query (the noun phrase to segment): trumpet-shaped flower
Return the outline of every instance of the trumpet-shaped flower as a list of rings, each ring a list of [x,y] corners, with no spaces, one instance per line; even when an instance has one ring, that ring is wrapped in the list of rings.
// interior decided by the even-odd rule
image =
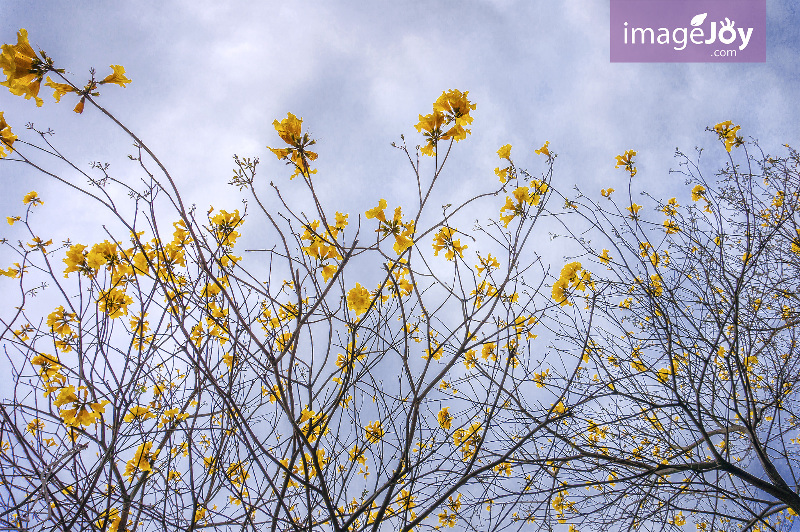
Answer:
[[[539,155],[544,155],[548,157],[548,158],[552,158],[552,156],[549,150],[549,141],[546,141],[542,147],[538,149],[535,150],[535,153]]]
[[[5,120],[2,112],[0,112],[0,158],[4,158],[13,151],[12,145],[17,138],[17,136],[12,133],[10,125]]]
[[[316,173],[316,170],[310,169],[309,162],[317,159],[318,154],[308,150],[308,147],[313,145],[317,142],[309,137],[309,133],[302,133],[302,118],[297,117],[291,113],[287,113],[287,118],[280,121],[274,120],[273,125],[280,138],[290,147],[286,148],[275,148],[267,147],[281,160],[287,159],[290,164],[294,165],[295,170],[290,179],[293,179],[296,175],[301,174],[305,177],[309,178],[311,173]]]
[[[112,68],[112,73],[107,76],[98,83],[103,84],[116,84],[122,87],[126,87],[126,84],[133,82],[125,76],[125,70],[123,66],[119,65],[110,65],[111,70]]]
[[[637,155],[637,152],[632,150],[627,150],[621,155],[616,156],[616,163],[615,168],[623,167],[630,172],[630,176],[632,177],[636,175],[637,171],[636,167],[634,167],[633,157]]]
[[[38,195],[37,191],[32,191],[28,193],[23,197],[23,204],[39,205],[43,205],[43,201]]]
[[[462,259],[463,257],[463,251],[469,246],[460,244],[460,239],[453,240],[453,236],[457,231],[456,229],[447,227],[442,227],[435,237],[433,243],[434,255],[438,256],[438,252],[444,249],[446,250],[445,257],[448,260],[452,260],[457,252]]]
[[[6,78],[0,85],[7,87],[12,94],[19,96],[23,96],[27,99],[34,98],[38,107],[43,104],[43,100],[38,97],[41,82],[44,74],[50,66],[38,58],[36,53],[31,46],[28,40],[28,35],[26,29],[20,29],[17,34],[17,45],[3,44],[0,56],[0,65]]]
[[[739,136],[736,135],[740,128],[739,125],[734,126],[731,120],[725,121],[715,125],[714,129],[717,133],[720,139],[724,141],[727,152],[730,152],[732,147],[744,144],[744,140]]]

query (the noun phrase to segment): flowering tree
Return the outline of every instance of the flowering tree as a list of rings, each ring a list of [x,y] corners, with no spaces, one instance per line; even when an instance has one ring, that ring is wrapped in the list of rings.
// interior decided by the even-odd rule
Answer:
[[[629,174],[627,195],[604,188],[599,201],[562,195],[550,185],[556,156],[547,143],[535,151],[533,175],[515,165],[508,144],[499,149],[498,185],[462,199],[439,191],[456,144],[469,136],[475,106],[461,90],[445,91],[416,125],[422,145],[392,144],[408,163],[418,199],[410,209],[379,200],[357,214],[338,213],[315,188],[317,148],[302,120],[291,113],[276,121],[272,152],[290,171],[267,185],[256,158],[234,156],[232,184],[244,196],[242,209],[187,207],[175,181],[153,151],[98,102],[101,88],[132,83],[121,66],[78,86],[20,31],[15,45],[3,45],[0,63],[9,92],[43,105],[41,86],[52,88],[55,101],[76,97],[75,113],[100,112],[135,142],[131,160],[142,178],[122,177],[98,162],[85,171],[62,155],[51,132],[29,124],[24,133],[0,112],[0,164],[24,164],[99,207],[107,237],[91,242],[54,244],[42,219],[56,200],[31,191],[9,216],[1,273],[0,341],[14,390],[0,402],[0,526],[24,530],[324,530],[521,529],[528,524],[549,529],[672,528],[695,525],[698,530],[782,530],[800,508],[795,477],[798,361],[794,332],[800,247],[798,153],[772,157],[744,141],[731,121],[714,126],[730,158],[714,183],[704,179],[699,162],[678,153],[688,186],[685,199],[636,198],[636,151],[617,156],[616,166]],[[580,252],[552,273],[533,249],[534,229],[545,217],[562,222]],[[240,251],[249,230],[262,236],[257,250]],[[495,213],[466,230],[471,212]]]
[[[88,172],[62,156],[49,130],[12,128],[0,112],[3,164],[25,164],[94,203],[106,216],[107,238],[97,242],[53,244],[40,218],[55,200],[30,191],[9,218],[4,274],[1,342],[15,389],[0,405],[0,525],[29,530],[192,530],[200,528],[262,530],[377,530],[385,526],[404,530],[458,526],[491,530],[549,517],[552,486],[547,454],[523,449],[561,430],[565,411],[561,397],[541,394],[546,377],[533,350],[536,322],[557,303],[541,292],[547,272],[530,248],[533,228],[544,209],[554,157],[546,144],[536,152],[544,169],[537,179],[512,164],[509,144],[500,149],[499,186],[431,213],[444,166],[456,142],[467,139],[475,105],[458,89],[443,93],[415,127],[423,136],[422,148],[394,145],[409,163],[419,202],[408,211],[384,201],[356,216],[328,209],[314,187],[315,141],[293,113],[273,123],[281,146],[270,151],[291,170],[279,183],[306,191],[299,206],[283,200],[282,184],[266,186],[257,171],[259,159],[235,156],[232,184],[249,198],[242,209],[187,208],[171,175],[150,148],[97,102],[101,88],[132,83],[118,64],[107,77],[76,86],[45,52],[35,52],[22,29],[16,45],[3,45],[0,62],[9,92],[41,104],[41,84],[54,89],[54,99],[77,97],[76,113],[98,111],[134,140],[136,152],[129,156],[143,178],[120,179],[106,164],[94,163]],[[260,251],[241,253],[237,245],[247,227],[257,228],[267,242]],[[501,213],[498,220],[463,230],[467,209]]]
[[[800,242],[800,156],[790,148],[786,156],[769,156],[739,136],[740,127],[727,120],[713,127],[729,159],[713,181],[703,176],[700,160],[676,153],[687,187],[684,196],[660,201],[643,192],[639,198],[633,150],[617,157],[617,165],[630,173],[627,191],[602,190],[599,202],[582,195],[572,201],[573,212],[561,219],[584,251],[581,260],[567,265],[552,294],[569,312],[561,317],[564,348],[582,363],[575,380],[550,381],[564,397],[568,424],[553,433],[553,468],[562,483],[563,497],[552,505],[565,518],[604,530],[612,526],[670,528],[694,525],[697,530],[787,530],[800,508],[798,492],[798,380],[800,361],[796,338]],[[583,264],[592,269],[592,290],[581,296]]]

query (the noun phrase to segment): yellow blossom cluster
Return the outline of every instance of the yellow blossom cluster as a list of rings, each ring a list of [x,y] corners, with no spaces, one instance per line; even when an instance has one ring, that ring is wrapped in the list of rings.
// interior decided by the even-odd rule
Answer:
[[[387,206],[386,199],[380,199],[379,205],[365,212],[366,219],[375,219],[379,221],[379,226],[376,232],[381,233],[383,238],[391,235],[395,238],[395,242],[393,246],[394,251],[399,255],[413,245],[413,236],[415,229],[415,225],[413,219],[406,222],[402,222],[402,211],[400,206],[395,208],[392,220],[387,220],[384,210]]]
[[[38,95],[44,75],[48,72],[63,74],[65,70],[54,68],[52,60],[41,49],[38,56],[29,43],[27,31],[21,28],[17,34],[17,45],[3,44],[0,56],[0,65],[6,78],[0,85],[7,87],[12,94],[28,99],[33,98],[38,106],[43,106],[43,100]],[[98,81],[92,78],[83,89],[79,89],[71,84],[54,82],[48,77],[45,85],[54,89],[54,98],[58,103],[63,95],[70,92],[79,94],[81,98],[74,110],[78,113],[82,113],[87,96],[98,96],[96,89],[101,85],[111,83],[124,87],[132,81],[126,77],[124,67],[117,65],[111,65],[112,73],[103,79]]]
[[[80,387],[76,390],[74,385],[69,385],[59,389],[56,399],[53,401],[53,405],[59,409],[59,415],[67,427],[78,427],[82,428],[94,425],[100,420],[106,405],[111,402],[107,400],[93,401],[88,397],[89,393],[85,387]]]
[[[385,436],[385,432],[380,421],[377,420],[368,424],[364,428],[367,441],[372,444],[376,443],[381,440]]]
[[[574,507],[575,503],[567,500],[568,492],[565,490],[560,490],[552,499],[551,504],[552,508],[556,511],[559,522],[564,523],[566,518],[565,514],[568,512],[573,512],[575,511]]]
[[[102,269],[109,273],[109,282],[106,288],[100,288],[97,292],[98,309],[112,319],[128,314],[128,306],[134,301],[126,292],[128,284],[138,275],[151,276],[180,286],[185,282],[181,276],[177,274],[176,268],[187,266],[184,247],[192,241],[182,220],[174,224],[175,228],[172,241],[165,244],[154,238],[150,243],[139,240],[143,233],[136,233],[131,237],[135,247],[125,248],[118,242],[105,241],[94,245],[90,248],[82,244],[74,244],[69,247],[63,261],[66,265],[63,276],[68,277],[70,273],[75,272],[95,280]],[[131,323],[131,327],[138,332],[137,347],[148,341],[144,335],[148,328],[147,323],[140,317]],[[237,234],[219,225],[215,229],[217,235],[224,234],[224,240],[232,245]],[[176,304],[182,296],[180,290],[167,293],[168,302],[173,311],[177,312]],[[228,219],[228,213],[221,211],[222,218]]]
[[[359,316],[367,311],[371,304],[372,300],[372,294],[358,282],[355,287],[350,290],[347,295],[347,305],[349,309],[356,313],[356,316]]]
[[[478,254],[479,264],[475,265],[475,269],[478,275],[482,276],[485,270],[487,275],[491,273],[494,270],[500,267],[499,261],[489,253],[485,259]]]
[[[151,452],[153,442],[147,441],[138,446],[133,458],[126,463],[126,467],[124,472],[124,476],[130,479],[135,475],[141,472],[149,473],[153,471],[152,466],[159,453],[159,451]]]
[[[481,439],[481,430],[482,424],[478,421],[472,423],[468,429],[462,428],[458,428],[453,434],[453,444],[461,450],[463,460],[468,461],[476,452]]]
[[[222,210],[210,219],[212,232],[216,239],[219,246],[226,248],[232,248],[235,244],[240,234],[236,229],[242,225],[243,221],[238,209],[233,212],[229,212]]]
[[[445,226],[441,228],[439,232],[435,235],[433,245],[434,255],[438,256],[438,252],[442,250],[446,250],[445,257],[448,260],[452,260],[457,252],[462,259],[463,257],[463,251],[469,246],[460,244],[460,239],[454,239],[453,236],[458,232],[457,229]]]
[[[41,81],[48,68],[47,63],[38,57],[28,40],[27,30],[21,28],[17,34],[17,45],[2,44],[2,54],[0,54],[0,65],[6,78],[0,85],[7,87],[12,94],[19,96],[23,96],[27,99],[34,98],[38,107],[44,104],[42,99],[38,97]]]
[[[104,530],[108,532],[119,532],[119,526],[121,523],[122,516],[117,508],[109,508],[109,509],[101,513],[99,517],[95,522],[96,527],[101,530]]]
[[[495,167],[495,173],[498,177],[501,183],[505,183],[508,179],[509,172],[513,172],[514,168],[513,163],[510,157],[510,152],[512,147],[511,144],[507,144],[498,149],[497,153],[500,158],[509,161],[509,166],[503,168]]]
[[[451,89],[443,93],[433,104],[433,112],[428,115],[419,115],[419,121],[416,127],[417,131],[423,133],[427,143],[420,150],[424,155],[435,156],[439,141],[450,140],[461,141],[472,131],[463,127],[472,123],[473,118],[469,113],[476,108],[476,104],[470,102],[467,97],[468,91],[462,92],[456,89]]]
[[[505,204],[500,210],[500,219],[506,228],[512,219],[518,216],[524,217],[528,206],[537,206],[543,195],[547,192],[549,188],[547,184],[538,180],[531,180],[530,187],[526,186],[522,186],[515,189],[512,193],[513,198],[507,195]]]
[[[336,261],[341,261],[343,257],[339,251],[340,246],[335,242],[340,233],[347,225],[348,215],[337,212],[335,216],[335,225],[327,226],[325,230],[320,231],[320,221],[316,220],[305,226],[301,239],[306,245],[301,248],[304,253],[317,261],[324,280],[329,281],[335,274],[338,268]]]
[[[591,279],[591,275],[589,271],[582,268],[581,262],[572,262],[565,265],[562,269],[559,278],[552,286],[552,299],[562,306],[573,304],[567,299],[571,289],[585,291],[586,287],[593,289],[594,285]]]
[[[627,150],[621,155],[616,156],[616,163],[615,168],[619,168],[622,167],[629,172],[631,177],[635,176],[637,172],[637,169],[634,165],[633,157],[637,155],[637,152],[633,150]]]
[[[355,361],[362,361],[366,358],[366,354],[362,348],[356,346],[355,340],[353,340],[347,345],[346,354],[338,354],[336,362],[337,367],[346,370],[352,369],[352,367]]]
[[[732,121],[728,120],[723,122],[719,123],[714,126],[714,130],[718,135],[720,139],[724,142],[727,152],[731,151],[732,147],[736,146],[740,146],[744,144],[744,139],[737,134],[741,126],[737,125],[733,125]]]
[[[280,138],[287,144],[288,148],[275,148],[267,147],[281,160],[286,160],[288,164],[294,166],[294,172],[289,179],[293,179],[298,174],[308,178],[318,170],[310,168],[309,162],[316,160],[319,155],[315,152],[309,151],[308,147],[313,145],[317,142],[309,137],[309,133],[302,133],[302,118],[298,118],[291,113],[287,113],[287,118],[280,121],[274,120],[273,125]]]

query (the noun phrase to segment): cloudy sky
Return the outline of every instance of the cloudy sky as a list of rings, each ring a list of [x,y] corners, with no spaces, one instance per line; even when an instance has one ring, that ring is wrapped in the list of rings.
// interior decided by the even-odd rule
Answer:
[[[547,140],[558,155],[553,182],[563,192],[576,184],[597,196],[602,187],[624,188],[628,174],[614,168],[614,157],[629,149],[637,150],[637,183],[657,197],[688,196],[681,177],[669,174],[676,146],[687,152],[700,145],[712,152],[706,172],[713,173],[722,147],[705,128],[728,119],[742,126],[741,134],[758,139],[766,152],[781,152],[784,142],[800,148],[800,13],[792,0],[767,0],[767,63],[619,64],[609,59],[609,0],[451,0],[401,1],[326,0],[262,1],[177,0],[114,2],[79,0],[0,0],[0,43],[15,43],[17,30],[26,27],[32,45],[43,49],[81,85],[93,66],[103,78],[113,63],[123,65],[132,83],[126,88],[103,86],[99,101],[149,145],[171,171],[188,203],[232,209],[240,206],[241,194],[229,185],[233,153],[263,159],[260,177],[290,191],[289,172],[265,147],[281,145],[271,123],[291,112],[304,119],[304,126],[319,140],[316,185],[329,210],[361,214],[385,197],[392,205],[413,205],[415,180],[403,155],[389,145],[404,133],[411,146],[422,141],[413,127],[444,89],[461,89],[477,104],[471,136],[456,146],[436,200],[457,202],[496,185],[497,148],[511,142],[516,164],[541,171],[541,160],[532,153]],[[0,89],[0,109],[21,139],[30,139],[23,124],[55,129],[54,143],[83,170],[92,161],[110,162],[112,174],[134,175],[137,169],[127,158],[131,142],[90,106],[82,116],[72,112],[75,100],[66,95],[58,105],[44,88],[42,108]],[[17,164],[0,164],[0,216],[23,214],[22,195],[35,188],[47,202],[38,213],[49,232],[43,237],[87,243],[103,238],[95,209],[62,186]],[[8,251],[0,249],[0,268],[10,266]],[[17,238],[14,228],[2,227],[0,237]]]
[[[412,146],[421,140],[412,126],[444,89],[459,88],[477,104],[472,136],[457,146],[443,190],[480,190],[496,184],[497,148],[511,142],[516,163],[525,168],[536,164],[532,151],[548,139],[558,156],[553,184],[564,190],[577,183],[593,193],[606,186],[624,186],[626,174],[613,168],[614,156],[630,148],[638,150],[639,183],[657,196],[671,197],[682,180],[669,174],[676,146],[688,152],[698,145],[720,149],[706,127],[729,118],[741,126],[743,135],[756,137],[767,151],[777,152],[784,143],[799,145],[798,12],[789,0],[767,0],[767,63],[709,64],[622,64],[609,61],[609,0],[520,1],[506,0],[377,2],[313,0],[290,2],[203,1],[117,2],[0,0],[0,42],[14,43],[18,28],[27,28],[32,45],[44,49],[82,85],[91,66],[103,77],[111,64],[122,64],[133,83],[126,88],[104,86],[100,101],[134,131],[163,159],[191,202],[199,206],[235,207],[241,196],[229,185],[233,154],[262,157],[262,179],[288,185],[286,169],[265,148],[280,145],[271,122],[293,111],[319,141],[317,186],[330,208],[361,213],[383,196],[410,202],[414,193],[409,165],[389,144],[404,133]],[[44,107],[0,92],[0,109],[19,135],[27,121],[56,130],[55,142],[80,166],[95,160],[111,162],[113,172],[133,171],[125,157],[131,146],[96,109],[76,116],[68,95],[56,105],[46,89]],[[77,225],[93,221],[93,213],[53,183],[13,165],[0,165],[1,204],[5,215],[17,214],[20,196],[34,188]],[[42,216],[57,216],[54,208]]]

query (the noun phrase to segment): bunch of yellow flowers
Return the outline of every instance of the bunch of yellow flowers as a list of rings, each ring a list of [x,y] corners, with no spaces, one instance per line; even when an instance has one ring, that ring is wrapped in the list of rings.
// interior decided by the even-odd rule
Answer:
[[[552,298],[562,306],[567,305],[572,305],[568,299],[568,295],[570,287],[584,292],[587,286],[593,288],[593,283],[591,280],[591,273],[587,270],[583,269],[580,262],[573,262],[567,264],[563,267],[558,280],[553,284],[552,291]]]

